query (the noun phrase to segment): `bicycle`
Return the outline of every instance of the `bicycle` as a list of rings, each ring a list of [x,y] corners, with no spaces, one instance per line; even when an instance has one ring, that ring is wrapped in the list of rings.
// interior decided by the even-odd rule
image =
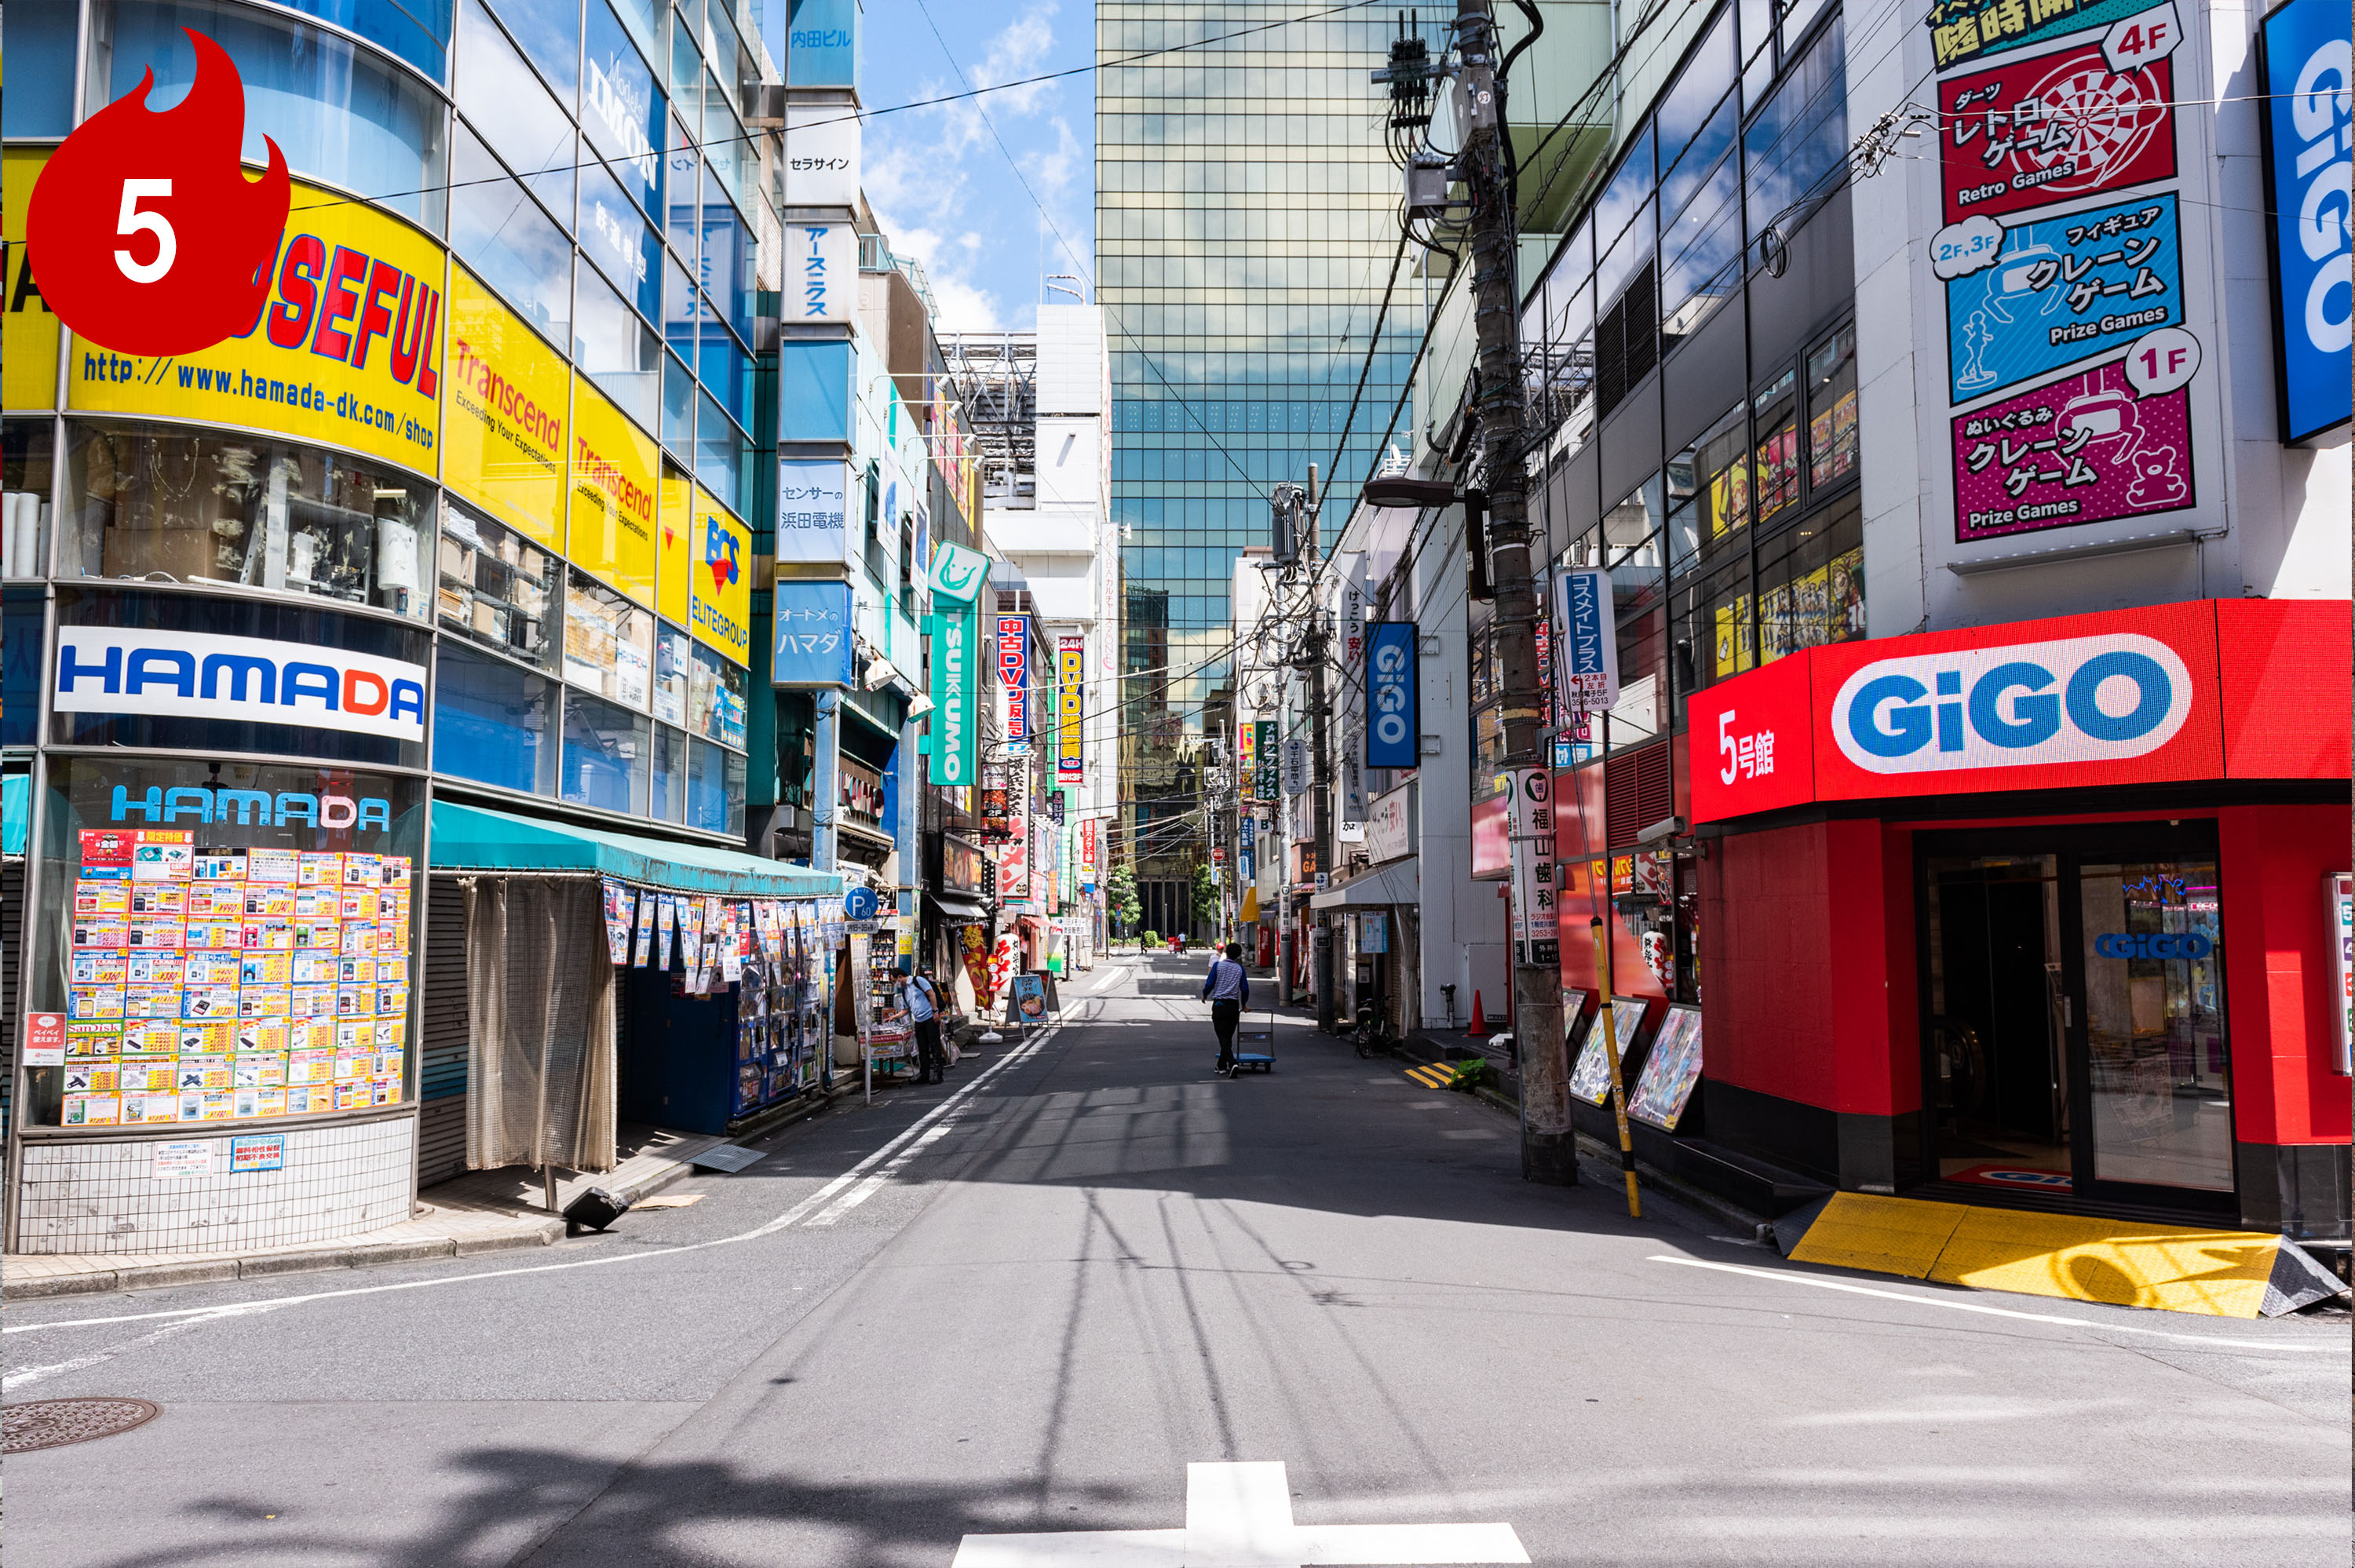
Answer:
[[[1374,1008],[1369,1004],[1361,1004],[1356,1014],[1356,1026],[1351,1033],[1350,1039],[1359,1059],[1371,1059],[1388,1054],[1393,1044],[1381,1030]]]

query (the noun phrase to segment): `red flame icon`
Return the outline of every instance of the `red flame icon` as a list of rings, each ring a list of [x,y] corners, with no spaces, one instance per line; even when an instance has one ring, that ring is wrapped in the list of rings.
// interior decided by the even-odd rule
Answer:
[[[251,329],[266,300],[269,271],[290,210],[291,186],[283,154],[269,140],[269,169],[258,182],[247,179],[239,162],[246,111],[241,79],[226,52],[208,37],[184,28],[196,50],[197,72],[183,102],[159,113],[145,108],[155,75],[79,126],[54,153],[37,181],[27,208],[26,253],[42,294],[59,319],[78,335],[121,353],[155,356],[192,353]]]

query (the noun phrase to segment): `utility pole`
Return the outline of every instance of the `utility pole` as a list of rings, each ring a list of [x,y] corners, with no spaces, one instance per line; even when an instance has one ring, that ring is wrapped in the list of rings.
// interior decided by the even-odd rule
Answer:
[[[1327,673],[1327,638],[1319,522],[1320,501],[1318,465],[1310,464],[1305,493],[1304,551],[1309,563],[1310,605],[1305,652],[1309,662],[1313,804],[1316,874],[1330,879],[1333,853],[1333,825],[1331,805],[1332,771],[1328,746]],[[1330,1034],[1337,1027],[1334,943],[1320,914],[1309,928],[1315,965],[1319,1029]]]
[[[1480,394],[1476,405],[1485,474],[1497,640],[1502,657],[1504,692],[1501,716],[1508,769],[1544,767],[1541,729],[1545,719],[1536,633],[1538,613],[1528,516],[1525,417],[1518,328],[1520,312],[1516,273],[1517,224],[1502,145],[1497,33],[1490,0],[1458,0],[1455,32],[1464,68],[1460,83],[1469,125],[1456,172],[1471,189],[1470,231]],[[1532,960],[1535,941],[1514,944],[1514,1023],[1521,1071],[1523,1175],[1527,1180],[1568,1186],[1576,1181],[1575,1139],[1570,1118],[1566,1044],[1561,1021],[1558,969]],[[1536,911],[1518,910],[1527,922]]]

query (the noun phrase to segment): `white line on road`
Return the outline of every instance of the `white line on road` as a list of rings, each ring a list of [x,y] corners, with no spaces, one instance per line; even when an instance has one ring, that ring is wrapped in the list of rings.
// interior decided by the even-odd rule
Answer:
[[[946,1118],[997,1075],[1033,1054],[1062,1025],[1051,1024],[917,1118],[907,1128],[817,1191],[758,1227],[737,1234],[657,1250],[382,1284],[216,1306],[15,1325],[0,1328],[0,1333],[12,1334],[171,1319],[212,1319],[261,1314],[288,1307],[397,1291],[421,1289],[514,1277],[658,1259],[757,1239],[793,1226]]]
[[[1090,989],[1092,993],[1100,994],[1109,990],[1124,977],[1124,971],[1115,968]]]
[[[2340,1344],[2254,1341],[2183,1333],[2006,1308],[1937,1296],[1912,1294],[1780,1270],[1752,1267],[1689,1258],[1654,1255],[1647,1260],[1739,1275],[1781,1283],[1815,1287],[1945,1309],[2107,1332],[2139,1334],[2211,1347],[2298,1351],[2329,1351],[2344,1349]]]

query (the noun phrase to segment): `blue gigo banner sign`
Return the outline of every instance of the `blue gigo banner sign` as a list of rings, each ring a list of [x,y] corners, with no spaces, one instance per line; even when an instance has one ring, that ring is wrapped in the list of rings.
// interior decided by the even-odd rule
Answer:
[[[2290,0],[2265,16],[2261,26],[2275,279],[2282,440],[2297,443],[2350,418],[2350,326],[2355,324],[2355,270],[2350,270],[2349,141],[2355,103],[2350,82],[2350,26],[2349,7],[2339,0]]]
[[[1378,622],[1369,630],[1366,662],[1366,765],[1380,768],[1416,768],[1419,764],[1419,692],[1416,623],[1408,621]]]

